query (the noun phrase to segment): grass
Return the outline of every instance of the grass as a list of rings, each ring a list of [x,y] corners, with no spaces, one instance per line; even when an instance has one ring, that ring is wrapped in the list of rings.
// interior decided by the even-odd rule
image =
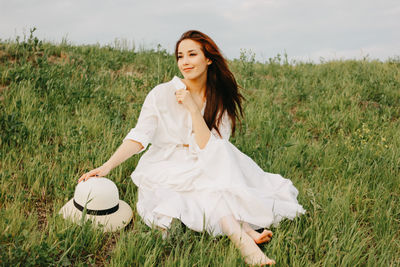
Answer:
[[[135,124],[144,98],[150,89],[179,73],[173,56],[162,49],[137,51],[107,47],[44,43],[31,35],[23,40],[0,41],[0,171],[0,265],[5,266],[36,266],[40,265],[77,266],[156,266],[241,266],[245,263],[226,237],[213,238],[205,233],[194,232],[175,222],[167,239],[163,240],[157,230],[149,229],[136,214],[133,225],[118,233],[104,234],[87,223],[80,227],[65,221],[56,213],[73,195],[77,178],[85,172],[104,163],[118,147],[127,133]],[[251,54],[242,53],[242,58],[228,62],[247,100],[244,104],[245,117],[240,129],[230,141],[252,158],[266,171],[280,174],[291,179],[299,191],[299,201],[308,212],[292,221],[286,220],[273,229],[275,238],[262,249],[281,266],[400,266],[400,122],[400,62],[394,59],[383,62],[367,60],[331,61],[320,64],[304,63],[290,64],[278,57],[264,63],[255,62]],[[141,155],[136,155],[112,171],[109,176],[118,186],[121,198],[131,205],[135,214],[136,188],[129,178]]]

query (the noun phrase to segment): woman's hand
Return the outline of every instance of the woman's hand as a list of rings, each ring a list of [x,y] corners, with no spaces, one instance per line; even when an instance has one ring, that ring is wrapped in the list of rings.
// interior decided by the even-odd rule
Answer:
[[[101,167],[94,169],[84,174],[79,178],[78,183],[79,183],[82,181],[86,181],[92,177],[102,177],[108,174],[111,170],[111,168],[106,165],[102,165]]]
[[[186,109],[190,112],[192,113],[198,110],[198,108],[193,99],[191,95],[190,91],[189,91],[185,89],[180,89],[175,92],[176,99],[178,103],[183,104]]]

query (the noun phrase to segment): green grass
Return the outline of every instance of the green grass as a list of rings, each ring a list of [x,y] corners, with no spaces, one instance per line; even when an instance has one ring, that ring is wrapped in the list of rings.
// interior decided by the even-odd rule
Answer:
[[[77,266],[111,265],[116,266],[193,266],[226,266],[245,265],[239,254],[226,237],[213,238],[205,233],[194,232],[175,222],[167,239],[163,240],[157,230],[149,229],[136,214],[134,224],[119,233],[104,234],[87,223],[82,227],[66,222],[56,213],[73,195],[78,177],[85,172],[104,163],[121,143],[123,138],[136,122],[144,97],[154,86],[179,74],[174,57],[162,49],[137,51],[95,46],[73,46],[65,42],[57,45],[43,42],[32,36],[26,40],[0,41],[0,171],[0,266],[72,265]],[[278,57],[262,65],[243,52],[241,59],[228,62],[247,100],[244,104],[245,117],[240,129],[230,141],[252,158],[266,171],[280,174],[291,179],[299,191],[299,201],[308,212],[292,221],[286,220],[273,230],[274,236],[271,242],[263,248],[267,255],[277,261],[277,266],[400,266],[400,64],[398,60],[380,61],[333,61],[320,64],[305,63],[289,64]],[[118,186],[121,198],[131,205],[135,214],[136,188],[129,177],[140,157],[135,155],[108,175]]]

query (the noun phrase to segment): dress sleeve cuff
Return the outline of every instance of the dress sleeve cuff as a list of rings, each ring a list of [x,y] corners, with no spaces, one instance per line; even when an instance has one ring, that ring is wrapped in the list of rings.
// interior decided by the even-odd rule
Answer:
[[[123,140],[123,141],[128,140],[133,140],[142,144],[143,148],[138,152],[138,154],[144,151],[147,147],[149,143],[148,138],[145,134],[142,134],[138,132],[134,129],[132,129],[126,136]]]
[[[212,145],[217,139],[212,132],[211,134],[210,132],[210,137],[207,143],[204,148],[201,149],[198,145],[195,139],[195,135],[193,132],[190,137],[190,141],[189,146],[194,152],[198,153],[202,153],[208,149],[208,147]]]

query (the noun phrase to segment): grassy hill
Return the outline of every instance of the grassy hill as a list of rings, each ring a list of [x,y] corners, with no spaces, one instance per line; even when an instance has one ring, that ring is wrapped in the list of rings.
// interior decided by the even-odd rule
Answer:
[[[215,238],[188,230],[178,222],[174,223],[168,238],[162,240],[159,231],[147,228],[135,211],[136,187],[129,177],[141,155],[136,155],[112,171],[108,177],[117,184],[121,198],[131,205],[135,214],[134,223],[120,233],[104,234],[86,224],[82,227],[66,222],[56,213],[73,195],[77,180],[83,173],[104,163],[121,143],[123,138],[136,123],[144,97],[154,86],[179,74],[174,57],[161,48],[137,52],[119,48],[45,43],[30,35],[26,40],[0,41],[0,266],[72,265],[77,266],[111,265],[116,266],[179,266],[229,266],[244,265],[243,260],[226,237]],[[266,171],[280,174],[291,179],[299,191],[299,201],[308,212],[293,221],[286,220],[273,230],[274,238],[262,249],[281,266],[400,266],[400,61],[394,60],[385,62],[373,61],[333,61],[320,64],[305,63],[291,64],[277,57],[264,64],[256,62],[250,53],[243,53],[240,59],[229,62],[245,97],[245,117],[238,132],[230,141],[253,159]]]

